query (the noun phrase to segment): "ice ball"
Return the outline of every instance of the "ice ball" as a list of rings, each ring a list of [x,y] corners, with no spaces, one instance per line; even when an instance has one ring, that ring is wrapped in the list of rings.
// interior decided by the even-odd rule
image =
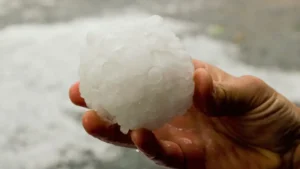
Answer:
[[[194,89],[194,83],[193,79],[194,67],[192,63],[192,59],[186,51],[179,39],[166,24],[161,16],[155,16],[149,17],[133,21],[125,21],[121,23],[112,23],[105,28],[91,32],[87,35],[87,42],[80,59],[80,66],[79,70],[80,82],[80,92],[88,107],[96,111],[98,115],[119,125],[122,132],[126,133],[130,130],[142,128],[153,130],[161,126],[165,123],[169,121],[175,116],[184,114],[188,108],[192,105],[192,101]]]

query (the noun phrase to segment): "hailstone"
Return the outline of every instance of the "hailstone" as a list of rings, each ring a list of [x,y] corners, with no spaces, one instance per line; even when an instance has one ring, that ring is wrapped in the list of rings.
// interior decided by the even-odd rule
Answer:
[[[193,79],[194,67],[191,58],[180,41],[160,16],[155,15],[147,18],[131,21],[125,21],[121,23],[113,22],[105,28],[88,33],[86,44],[80,58],[79,74],[80,78],[80,92],[86,103],[89,108],[95,110],[101,117],[119,125],[123,133],[127,133],[130,130],[142,128],[153,130],[161,126],[176,116],[184,114],[188,108],[192,105],[192,101],[194,89],[194,83]]]

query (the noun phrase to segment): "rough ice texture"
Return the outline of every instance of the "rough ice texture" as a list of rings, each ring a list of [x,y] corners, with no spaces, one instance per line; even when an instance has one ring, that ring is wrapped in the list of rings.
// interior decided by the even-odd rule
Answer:
[[[161,126],[175,116],[183,114],[191,106],[194,89],[193,75],[194,69],[191,58],[185,50],[179,39],[165,24],[163,20],[160,16],[153,16],[148,18],[117,24],[108,25],[109,29],[97,30],[88,34],[87,39],[87,44],[81,55],[79,74],[80,74],[80,91],[88,106],[99,113],[99,115],[106,118],[114,123],[118,123],[124,133],[131,129],[145,128],[152,130]]]

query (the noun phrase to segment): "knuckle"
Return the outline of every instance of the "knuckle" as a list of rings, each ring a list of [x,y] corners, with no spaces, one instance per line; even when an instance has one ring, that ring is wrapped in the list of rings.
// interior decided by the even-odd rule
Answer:
[[[247,81],[255,83],[260,83],[262,80],[259,78],[255,76],[251,75],[243,75],[245,76],[241,76],[241,79],[247,80]]]
[[[265,82],[261,79],[255,76],[251,75],[244,75],[246,76],[241,76],[240,79],[246,83],[244,84],[248,84],[246,85],[259,88],[265,88],[267,86]]]

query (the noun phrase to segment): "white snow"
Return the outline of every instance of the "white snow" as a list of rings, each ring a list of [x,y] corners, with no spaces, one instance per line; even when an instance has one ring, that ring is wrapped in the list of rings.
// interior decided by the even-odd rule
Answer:
[[[148,14],[138,13],[130,13],[110,17],[79,19],[73,22],[48,25],[17,25],[9,27],[0,31],[0,94],[1,98],[0,111],[0,150],[0,169],[41,169],[56,166],[62,161],[79,160],[85,158],[81,154],[82,150],[93,152],[99,161],[111,161],[119,156],[121,149],[115,148],[90,137],[84,132],[79,121],[74,119],[85,109],[74,107],[68,99],[68,89],[71,84],[78,80],[79,51],[82,45],[87,31],[103,26],[113,19],[118,20],[143,17]],[[192,56],[216,65],[235,75],[250,74],[259,76],[289,98],[295,100],[300,100],[300,90],[299,86],[300,80],[300,72],[285,72],[277,70],[258,69],[252,66],[248,66],[239,62],[233,57],[238,51],[234,45],[214,40],[200,35],[196,37],[186,37],[183,41]],[[178,32],[186,30],[191,26],[170,20],[170,25]],[[125,165],[116,161],[119,166]]]

